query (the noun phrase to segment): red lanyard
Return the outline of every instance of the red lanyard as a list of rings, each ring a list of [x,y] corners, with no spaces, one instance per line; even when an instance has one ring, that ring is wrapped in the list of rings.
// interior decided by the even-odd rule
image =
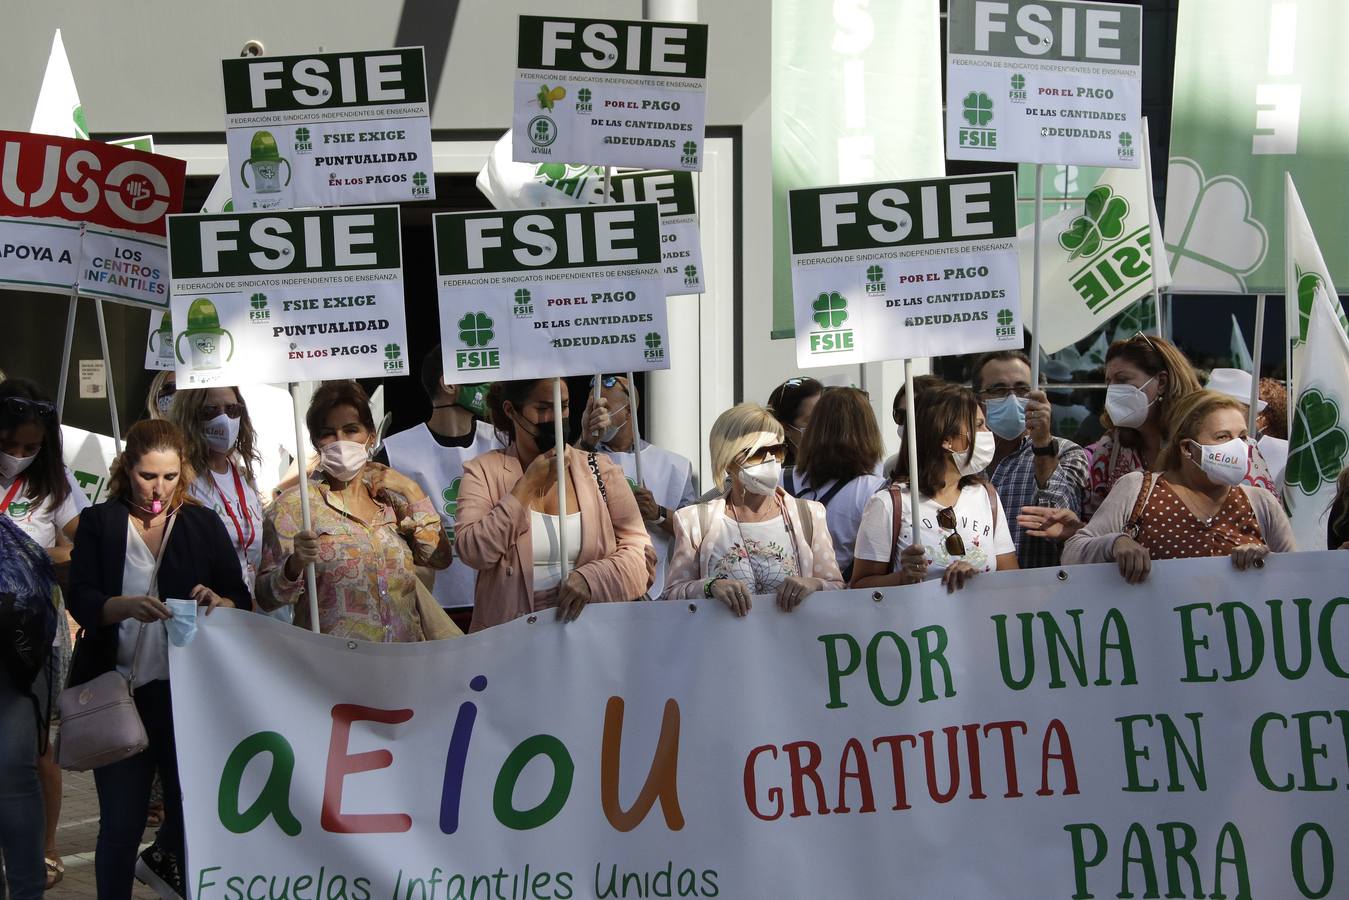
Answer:
[[[12,501],[21,488],[25,480],[25,476],[18,476],[2,501],[0,501],[0,515],[4,515],[7,511]]]
[[[231,461],[230,465],[234,480],[239,504],[243,517],[244,523],[247,527],[247,540],[238,519],[232,509],[230,503],[221,490],[213,474],[211,480],[221,498],[226,512],[233,523],[238,536],[240,549],[246,552],[255,537],[255,531],[249,510],[244,488],[236,466]]]

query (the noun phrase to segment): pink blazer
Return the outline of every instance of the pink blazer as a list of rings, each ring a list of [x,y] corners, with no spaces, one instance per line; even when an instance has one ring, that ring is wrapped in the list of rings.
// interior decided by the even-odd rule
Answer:
[[[556,590],[536,595],[533,589],[533,551],[530,511],[510,493],[524,472],[512,449],[488,451],[466,463],[460,489],[456,519],[455,556],[478,571],[471,633],[556,605]],[[581,516],[581,546],[575,570],[590,587],[593,602],[627,601],[641,597],[654,581],[656,555],[634,497],[621,468],[601,453],[596,458],[608,498],[606,506],[584,452],[568,447],[566,463]]]

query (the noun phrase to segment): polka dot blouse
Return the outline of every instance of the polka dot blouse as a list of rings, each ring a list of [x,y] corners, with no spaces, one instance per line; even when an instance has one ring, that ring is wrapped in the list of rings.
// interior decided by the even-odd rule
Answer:
[[[1228,556],[1236,546],[1265,543],[1256,515],[1244,491],[1236,488],[1230,490],[1217,513],[1209,519],[1200,519],[1187,507],[1164,479],[1159,477],[1141,517],[1137,542],[1147,548],[1152,559],[1193,558]]]

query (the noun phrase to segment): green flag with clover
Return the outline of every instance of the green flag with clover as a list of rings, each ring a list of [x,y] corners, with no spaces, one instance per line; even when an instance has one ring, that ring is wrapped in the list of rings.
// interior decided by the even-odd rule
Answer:
[[[1321,291],[1317,291],[1311,304],[1306,352],[1302,356],[1302,368],[1298,374],[1288,460],[1284,475],[1284,497],[1299,550],[1324,549],[1326,540],[1326,519],[1336,492],[1336,479],[1349,460],[1349,339],[1338,324],[1339,303]]]
[[[1102,170],[1100,179],[1083,198],[1042,222],[1040,335],[1035,335],[1043,352],[1052,354],[1080,340],[1151,293],[1153,272],[1151,246],[1152,227],[1149,212],[1149,187],[1143,167],[1131,169],[1110,168]],[[1034,224],[1019,229],[1018,236],[1021,265],[1022,321],[1030,323],[1033,292]]]
[[[1308,329],[1315,297],[1322,294],[1337,300],[1329,306],[1337,315],[1339,326],[1349,334],[1349,323],[1338,300],[1335,287],[1291,175],[1285,172],[1285,307],[1287,327],[1291,348],[1291,364],[1289,370],[1296,377],[1301,370],[1308,345]]]

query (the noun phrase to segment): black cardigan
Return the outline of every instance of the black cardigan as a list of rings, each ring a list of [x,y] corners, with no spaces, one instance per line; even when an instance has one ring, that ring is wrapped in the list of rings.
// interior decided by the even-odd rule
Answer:
[[[75,619],[86,631],[79,654],[85,658],[73,664],[69,684],[77,684],[115,667],[120,622],[107,626],[100,621],[104,605],[109,598],[121,594],[130,509],[122,500],[108,500],[82,511],[71,555],[70,584],[66,605]],[[252,609],[252,599],[243,579],[235,550],[218,515],[205,507],[186,503],[178,511],[157,575],[159,599],[189,599],[191,590],[200,583],[233,602],[238,609]]]

